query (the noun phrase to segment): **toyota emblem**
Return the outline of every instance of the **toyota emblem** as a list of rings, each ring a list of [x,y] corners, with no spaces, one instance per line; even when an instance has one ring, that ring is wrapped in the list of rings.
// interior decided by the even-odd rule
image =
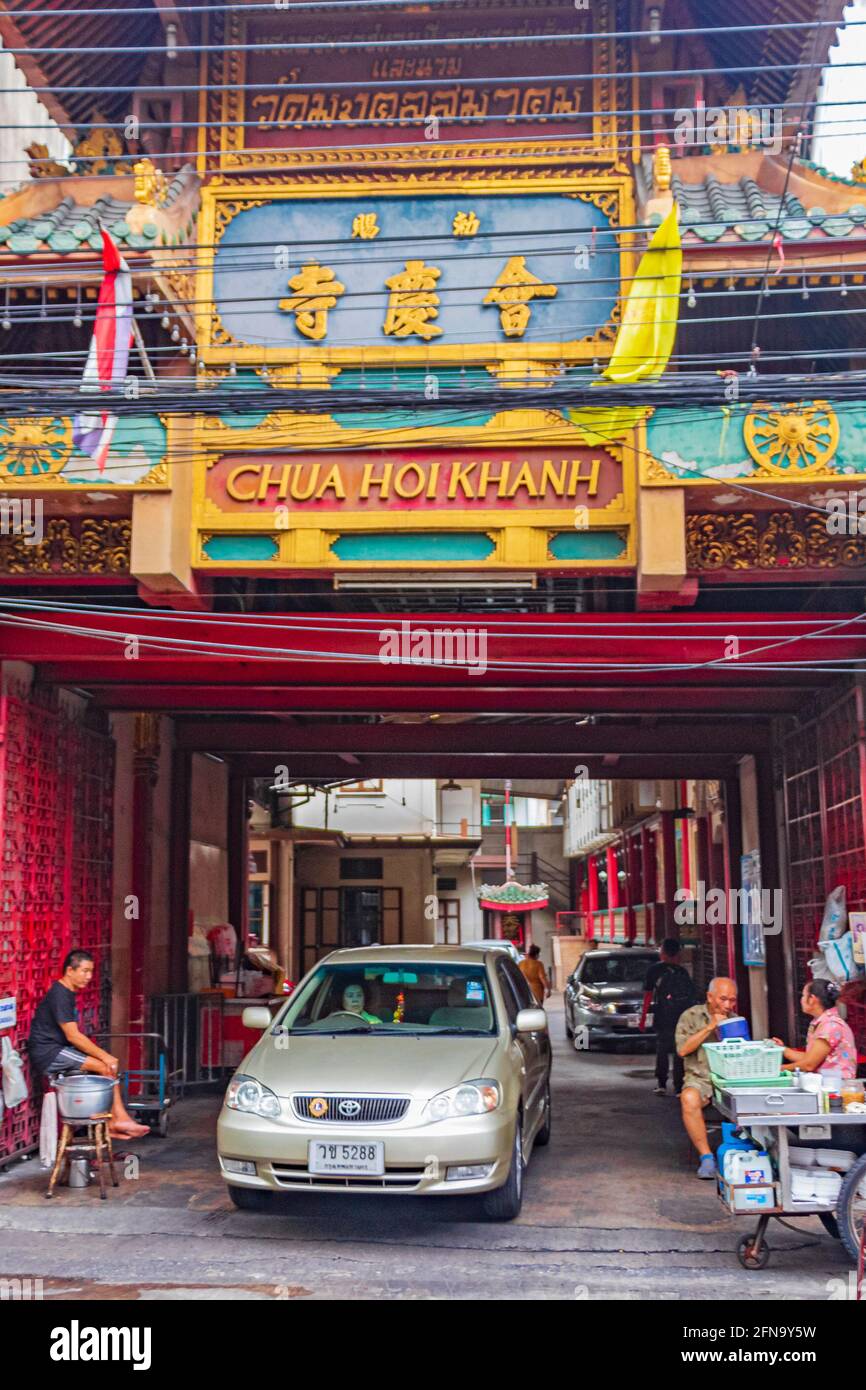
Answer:
[[[341,1116],[345,1118],[355,1118],[360,1114],[361,1106],[357,1100],[345,1099],[340,1102],[338,1106],[338,1111]]]

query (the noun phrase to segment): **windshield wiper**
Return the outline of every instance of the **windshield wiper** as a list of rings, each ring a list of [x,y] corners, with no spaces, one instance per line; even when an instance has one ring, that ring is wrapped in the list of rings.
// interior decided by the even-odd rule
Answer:
[[[365,1025],[340,1029],[321,1027],[310,1027],[287,1030],[290,1036],[346,1036],[370,1033],[373,1029],[371,1025]]]
[[[480,1029],[474,1030],[455,1027],[436,1026],[427,1028],[417,1036],[443,1035],[460,1036],[490,1036],[489,1031]]]

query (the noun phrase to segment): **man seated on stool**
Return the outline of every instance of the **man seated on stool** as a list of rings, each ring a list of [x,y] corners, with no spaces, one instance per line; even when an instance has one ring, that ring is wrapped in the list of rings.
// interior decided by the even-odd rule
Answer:
[[[684,1059],[684,1083],[681,1093],[681,1107],[684,1126],[699,1155],[698,1178],[715,1179],[717,1175],[715,1158],[709,1147],[704,1111],[713,1097],[709,1063],[703,1045],[714,1038],[718,1026],[737,1011],[737,985],[729,978],[719,977],[712,980],[708,988],[706,1004],[693,1006],[681,1015],[675,1031],[675,1042],[678,1055]]]
[[[61,980],[54,982],[34,1013],[29,1038],[28,1051],[33,1068],[49,1079],[61,1074],[94,1073],[103,1076],[117,1077],[118,1060],[91,1041],[78,1027],[75,995],[88,987],[94,972],[94,957],[86,950],[73,950],[65,958]],[[112,1137],[127,1140],[142,1137],[149,1133],[149,1128],[134,1121],[122,1103],[119,1087],[114,1086],[109,1131]]]

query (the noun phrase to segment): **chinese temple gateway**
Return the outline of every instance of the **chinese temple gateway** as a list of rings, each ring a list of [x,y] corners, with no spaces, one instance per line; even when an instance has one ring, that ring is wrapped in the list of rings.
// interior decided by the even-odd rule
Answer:
[[[100,966],[82,1021],[123,1031],[145,1027],[153,998],[186,992],[189,925],[197,915],[247,928],[250,787],[285,770],[291,787],[379,777],[662,779],[711,783],[717,838],[703,861],[709,882],[739,886],[742,859],[759,851],[762,888],[783,891],[785,916],[759,964],[745,958],[739,926],[720,928],[757,1035],[801,1031],[797,1004],[828,892],[843,884],[849,909],[866,909],[866,374],[866,171],[836,176],[810,159],[815,98],[843,5],[825,0],[729,0],[722,19],[702,0],[527,0],[204,5],[114,0],[104,14],[86,0],[19,0],[0,9],[0,38],[70,144],[62,161],[31,144],[31,179],[0,200],[0,656],[1,998],[17,998],[18,1036],[70,944],[94,949]],[[113,342],[94,355],[99,378],[82,380],[105,286],[129,297],[129,357],[112,376]],[[36,1112],[14,1111],[0,1130],[0,1158],[33,1144]],[[866,994],[855,984],[846,1006],[866,1050]],[[300,914],[284,947],[289,974],[304,955]],[[634,332],[651,300],[656,336]],[[675,861],[673,802],[662,860]]]

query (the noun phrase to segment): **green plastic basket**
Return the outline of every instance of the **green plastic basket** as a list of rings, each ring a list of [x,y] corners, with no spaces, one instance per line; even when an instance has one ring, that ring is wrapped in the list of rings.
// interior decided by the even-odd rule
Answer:
[[[779,1077],[784,1049],[770,1042],[756,1042],[740,1040],[731,1040],[718,1043],[705,1043],[704,1047],[712,1074],[725,1080],[751,1079],[761,1080]]]
[[[721,1090],[727,1089],[732,1090],[760,1087],[764,1087],[768,1089],[786,1089],[794,1086],[795,1079],[792,1072],[782,1072],[777,1076],[773,1076],[738,1078],[723,1078],[711,1073],[711,1080],[715,1088]]]

